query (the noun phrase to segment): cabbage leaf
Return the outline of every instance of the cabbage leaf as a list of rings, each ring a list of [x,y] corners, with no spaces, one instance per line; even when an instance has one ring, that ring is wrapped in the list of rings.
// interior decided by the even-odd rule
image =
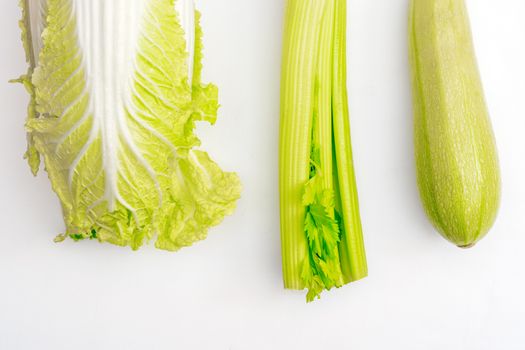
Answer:
[[[196,121],[215,122],[218,108],[218,92],[215,85],[201,83],[202,53],[202,33],[199,23],[199,13],[194,11],[192,0],[22,0],[22,35],[29,65],[28,73],[20,78],[31,95],[26,125],[29,145],[26,156],[35,175],[42,159],[54,190],[60,199],[67,231],[57,237],[58,241],[70,237],[76,240],[90,238],[136,249],[149,240],[155,240],[157,248],[173,251],[205,238],[209,227],[219,224],[225,216],[231,214],[240,195],[240,182],[236,174],[224,171],[203,151],[198,149],[200,141],[194,132]]]

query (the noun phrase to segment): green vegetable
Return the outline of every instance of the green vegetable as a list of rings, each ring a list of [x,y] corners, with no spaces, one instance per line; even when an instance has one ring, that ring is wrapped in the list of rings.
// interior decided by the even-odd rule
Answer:
[[[215,225],[233,211],[240,194],[240,183],[236,174],[224,172],[203,151],[194,149],[201,143],[194,133],[195,121],[215,122],[218,105],[216,86],[201,84],[202,34],[192,0],[21,0],[23,17],[21,21],[22,35],[30,67],[27,74],[19,79],[26,86],[32,97],[26,124],[29,144],[27,157],[35,175],[42,157],[53,188],[61,202],[67,230],[56,240],[89,238],[137,249],[145,242],[154,239],[159,249],[176,250],[204,238],[209,227]]]
[[[307,301],[312,301],[324,291],[367,276],[367,269],[358,204],[352,157],[348,114],[346,80],[346,0],[287,0],[283,54],[281,97],[280,166],[280,197],[282,254],[284,282],[286,289],[308,289]]]
[[[496,147],[483,92],[474,52],[466,6],[463,0],[412,0],[410,12],[410,53],[414,101],[415,147],[419,190],[426,211],[434,225],[445,238],[460,247],[471,247],[485,235],[493,224],[498,210],[500,194],[500,178]]]

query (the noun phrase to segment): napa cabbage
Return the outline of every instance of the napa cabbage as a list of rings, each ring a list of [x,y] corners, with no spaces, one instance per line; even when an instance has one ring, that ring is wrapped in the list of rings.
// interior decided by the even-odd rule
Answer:
[[[147,241],[154,240],[156,247],[167,250],[176,250],[206,237],[208,228],[221,222],[225,216],[231,214],[240,195],[240,182],[236,174],[224,171],[200,148],[200,141],[194,131],[196,121],[215,122],[219,105],[217,86],[201,83],[202,55],[202,32],[192,0],[21,0],[22,15],[20,23],[29,69],[20,79],[31,95],[26,125],[28,142],[27,159],[35,175],[43,162],[54,190],[60,199],[66,226],[65,233],[58,236],[57,241],[70,237],[76,240],[89,238],[137,249]]]

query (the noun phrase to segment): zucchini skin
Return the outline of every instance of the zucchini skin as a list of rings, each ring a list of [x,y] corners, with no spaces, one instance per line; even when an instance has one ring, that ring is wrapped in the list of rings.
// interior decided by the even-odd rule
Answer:
[[[415,153],[418,185],[421,199],[426,212],[435,227],[447,240],[460,247],[467,248],[472,246],[485,236],[494,223],[500,203],[500,174],[495,140],[485,100],[480,76],[475,56],[467,10],[464,0],[410,0],[409,44],[413,98]]]

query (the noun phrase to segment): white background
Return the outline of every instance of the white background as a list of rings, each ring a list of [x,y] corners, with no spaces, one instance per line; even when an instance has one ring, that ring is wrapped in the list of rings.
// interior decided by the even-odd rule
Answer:
[[[503,198],[499,218],[491,233],[472,250],[458,250],[435,233],[422,212],[415,185],[407,53],[407,0],[349,0],[349,90],[354,152],[370,274],[367,279],[323,295],[322,300],[306,305],[303,292],[285,291],[281,283],[277,178],[280,48],[284,0],[200,0],[205,34],[205,78],[218,84],[221,89],[220,119],[215,127],[199,126],[205,147],[223,168],[238,171],[245,187],[236,213],[210,232],[209,239],[174,254],[148,247],[138,252],[95,242],[53,244],[52,238],[63,229],[59,206],[44,172],[35,181],[22,158],[25,146],[23,125],[28,98],[22,87],[5,83],[26,70],[17,22],[19,15],[15,0],[2,1],[0,16],[0,104],[2,117],[0,135],[0,349],[197,349],[224,350],[310,349],[489,350],[525,349],[525,86],[525,0],[472,0],[468,1],[480,67],[498,143],[503,179]]]

